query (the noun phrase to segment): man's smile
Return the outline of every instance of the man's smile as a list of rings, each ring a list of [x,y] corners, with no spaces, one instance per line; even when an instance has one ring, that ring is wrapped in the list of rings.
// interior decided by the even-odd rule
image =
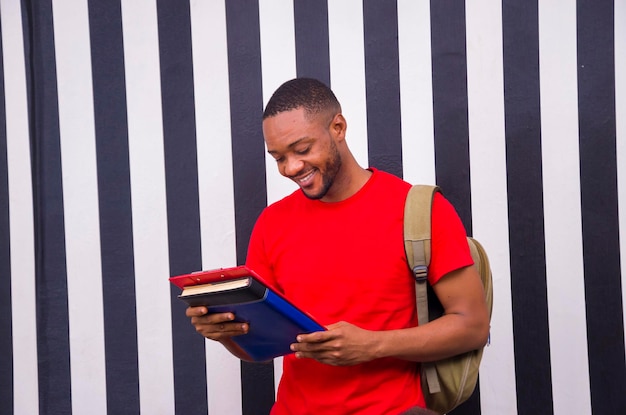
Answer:
[[[294,178],[296,177],[293,178],[299,186],[305,187],[311,184],[312,181],[316,171],[315,170],[311,170],[305,175],[300,177]]]

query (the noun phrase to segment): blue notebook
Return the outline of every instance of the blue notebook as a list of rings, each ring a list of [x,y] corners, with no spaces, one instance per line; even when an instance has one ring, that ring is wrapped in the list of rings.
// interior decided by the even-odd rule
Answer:
[[[249,333],[231,339],[247,353],[252,361],[266,361],[276,357],[291,353],[290,346],[299,334],[326,330],[323,326],[314,320],[312,316],[296,307],[282,295],[271,288],[253,271],[243,266],[199,272],[169,278],[171,282],[183,289],[179,298],[191,306],[207,306],[209,313],[224,312],[232,312],[235,316],[235,321],[249,322]]]

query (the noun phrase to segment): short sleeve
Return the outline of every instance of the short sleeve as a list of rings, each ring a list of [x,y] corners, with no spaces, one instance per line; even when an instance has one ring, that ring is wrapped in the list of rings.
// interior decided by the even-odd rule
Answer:
[[[431,221],[431,259],[428,276],[430,284],[435,284],[444,276],[450,272],[473,264],[473,262],[467,241],[467,234],[458,214],[453,206],[440,192],[434,196]]]

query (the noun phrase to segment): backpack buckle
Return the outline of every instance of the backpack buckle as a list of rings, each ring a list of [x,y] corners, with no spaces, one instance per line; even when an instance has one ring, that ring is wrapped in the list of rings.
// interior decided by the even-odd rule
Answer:
[[[427,281],[427,277],[428,267],[425,265],[415,265],[413,268],[413,272],[416,282],[421,283],[425,282]]]

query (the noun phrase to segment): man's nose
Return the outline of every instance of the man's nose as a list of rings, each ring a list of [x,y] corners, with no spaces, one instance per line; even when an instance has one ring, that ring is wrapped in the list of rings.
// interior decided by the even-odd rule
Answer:
[[[302,169],[304,164],[302,160],[296,157],[289,157],[286,162],[284,168],[284,175],[290,177],[296,176],[300,173]]]

